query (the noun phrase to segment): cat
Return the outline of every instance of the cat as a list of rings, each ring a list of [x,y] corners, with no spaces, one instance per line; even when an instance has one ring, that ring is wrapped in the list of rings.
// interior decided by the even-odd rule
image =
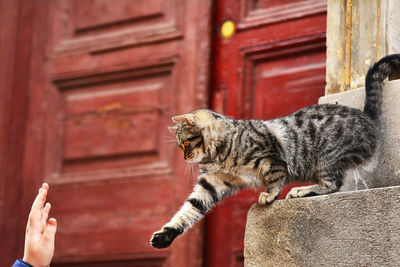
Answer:
[[[150,241],[151,245],[157,248],[169,247],[172,241],[205,215],[216,203],[246,187],[257,188],[264,186],[266,190],[259,195],[258,204],[267,205],[277,199],[284,184],[296,181],[308,181],[316,184],[292,188],[287,195],[287,199],[332,193],[340,189],[346,171],[361,164],[370,158],[376,149],[379,136],[379,119],[382,112],[382,92],[385,80],[393,70],[400,66],[400,54],[385,57],[371,67],[366,76],[366,97],[363,111],[344,106],[332,104],[311,105],[285,117],[267,121],[257,120],[236,120],[206,109],[200,109],[184,115],[175,116],[171,119],[177,124],[169,128],[175,133],[177,145],[182,149],[185,161],[199,164],[198,181],[193,191],[177,213],[173,217],[160,231],[154,233]]]

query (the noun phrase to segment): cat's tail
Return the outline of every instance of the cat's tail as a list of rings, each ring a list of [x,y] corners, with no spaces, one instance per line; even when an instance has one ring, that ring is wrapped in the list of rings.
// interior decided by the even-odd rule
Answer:
[[[384,57],[373,65],[368,71],[365,82],[366,90],[366,97],[364,109],[364,113],[365,113],[374,120],[378,120],[382,112],[382,96],[384,84],[384,81],[394,70],[399,71],[400,69],[400,54],[395,54]]]

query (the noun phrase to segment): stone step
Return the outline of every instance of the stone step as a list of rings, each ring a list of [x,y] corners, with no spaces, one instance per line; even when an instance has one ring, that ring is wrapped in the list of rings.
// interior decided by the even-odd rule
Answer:
[[[338,193],[314,197],[277,201],[267,207],[254,204],[249,211],[247,221],[245,236],[245,267],[268,266],[278,267],[303,266],[369,266],[400,266],[400,186],[390,187]]]

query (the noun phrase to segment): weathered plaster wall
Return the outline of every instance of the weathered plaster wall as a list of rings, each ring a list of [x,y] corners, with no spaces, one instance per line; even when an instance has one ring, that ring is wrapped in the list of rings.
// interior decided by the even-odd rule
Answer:
[[[326,95],[345,91],[364,86],[364,78],[369,66],[374,62],[386,55],[400,52],[400,1],[396,0],[328,0],[327,45],[327,71],[326,76],[327,82],[326,91]]]

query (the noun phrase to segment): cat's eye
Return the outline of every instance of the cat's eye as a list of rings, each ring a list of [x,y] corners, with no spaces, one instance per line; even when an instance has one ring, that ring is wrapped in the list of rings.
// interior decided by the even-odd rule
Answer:
[[[183,142],[183,144],[185,147],[189,146],[189,140],[188,142],[187,140]]]

